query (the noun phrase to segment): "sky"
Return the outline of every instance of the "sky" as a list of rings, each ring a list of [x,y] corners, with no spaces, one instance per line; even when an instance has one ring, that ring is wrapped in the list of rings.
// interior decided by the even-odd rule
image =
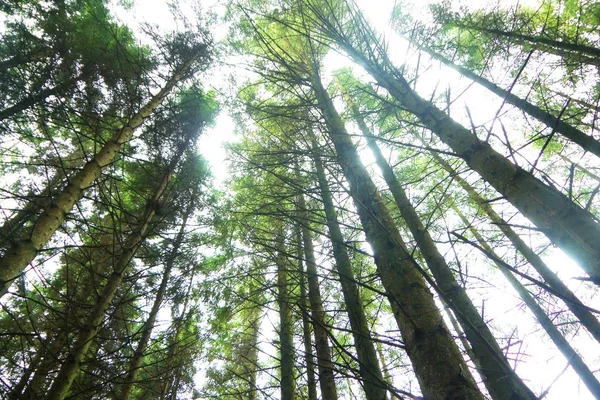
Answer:
[[[555,377],[559,376],[566,365],[564,358],[556,352],[554,346],[545,336],[531,318],[523,318],[518,327],[518,336],[527,335],[527,339],[519,345],[525,356],[516,369],[522,376],[534,378],[540,383],[533,389],[538,390],[551,384]],[[222,189],[228,177],[226,143],[235,140],[235,123],[227,113],[227,109],[223,109],[213,126],[206,131],[199,141],[200,151],[210,164],[217,187]],[[127,12],[119,17],[131,26],[133,14],[136,21],[145,21],[158,24],[166,28],[175,23],[169,18],[170,12],[163,0],[136,1],[133,12]],[[468,104],[476,119],[483,122],[491,119],[497,109],[499,99],[494,99],[482,89],[475,88],[463,95],[460,104]],[[509,289],[501,289],[494,295],[503,297],[506,301],[488,301],[486,305],[489,314],[495,316],[494,324],[512,326],[518,301]],[[555,400],[568,398],[585,400],[591,397],[582,385],[578,388],[578,379],[570,369],[554,384],[552,392],[546,399]],[[376,27],[387,27],[394,0],[356,0]],[[426,79],[421,79],[419,89],[426,93],[432,90],[437,85],[444,87],[460,79],[457,74],[440,67],[431,71]],[[573,285],[571,277],[582,275],[574,263],[559,250],[554,249],[545,260]],[[231,66],[223,70],[212,71],[210,83],[220,91],[226,91],[226,83],[218,80],[230,72],[242,74]],[[406,55],[406,43],[393,34],[390,30],[383,31],[395,45],[389,47],[397,51],[393,56],[400,60]],[[324,62],[330,70],[352,65],[346,58],[338,54],[329,54]],[[589,343],[582,342],[578,343],[580,349],[585,349],[589,346],[590,352],[596,352],[595,359],[600,361],[600,355],[597,350],[597,344],[590,339]],[[212,26],[218,39],[226,33],[226,26]],[[366,150],[361,156],[366,164],[373,164],[373,156]],[[462,2],[467,5],[480,4],[474,0]],[[502,5],[512,5],[517,2],[503,0]],[[600,308],[597,297],[591,307]],[[486,301],[486,293],[481,293],[480,301]],[[265,348],[265,354],[273,354],[274,350]],[[212,2],[203,2],[205,8],[209,8]],[[267,323],[278,320],[276,318],[267,318]],[[457,106],[455,113],[465,109]],[[414,1],[424,8],[424,2]],[[274,329],[274,324],[269,328],[263,330]],[[526,3],[536,3],[529,0]]]

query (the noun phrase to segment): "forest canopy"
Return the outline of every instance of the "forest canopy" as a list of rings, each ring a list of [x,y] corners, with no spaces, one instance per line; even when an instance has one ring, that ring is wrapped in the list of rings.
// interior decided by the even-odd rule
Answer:
[[[522,2],[311,0],[161,1],[61,0],[52,2],[11,0],[0,3],[0,398],[12,399],[284,399],[388,399],[600,399],[600,132],[600,5],[590,0],[543,0]]]

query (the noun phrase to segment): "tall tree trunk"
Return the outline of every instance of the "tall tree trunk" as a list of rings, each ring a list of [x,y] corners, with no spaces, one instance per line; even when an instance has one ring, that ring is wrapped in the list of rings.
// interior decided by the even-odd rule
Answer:
[[[532,174],[517,166],[496,151],[487,143],[479,139],[467,129],[452,119],[442,111],[416,93],[398,70],[386,58],[383,66],[358,50],[344,37],[333,31],[339,44],[352,58],[366,69],[371,76],[395,98],[404,109],[418,117],[424,125],[434,133],[474,170],[478,173],[551,239],[553,243],[565,250],[597,284],[600,284],[600,226],[596,223],[592,214],[577,205],[555,188],[548,186]],[[359,25],[365,40],[377,40],[375,35],[365,23]],[[369,49],[372,44],[365,44]],[[385,53],[379,56],[386,57]]]
[[[39,399],[45,382],[48,377],[50,372],[60,364],[60,354],[66,345],[68,332],[58,332],[55,338],[48,343],[46,348],[39,353],[44,355],[43,356],[42,360],[36,368],[31,381],[28,383],[22,396],[17,398],[24,399]]]
[[[420,45],[419,48],[437,60],[484,87],[505,100],[508,103],[512,105],[546,125],[556,132],[561,134],[580,146],[586,151],[600,157],[600,141],[587,134],[568,123],[564,122],[548,112],[500,87],[483,77],[474,73],[468,69],[455,64],[444,56]]]
[[[468,194],[470,198],[474,200],[481,210],[485,212],[493,223],[500,229],[516,248],[542,277],[548,285],[560,295],[564,299],[567,306],[596,340],[600,342],[600,323],[596,317],[579,299],[542,259],[539,255],[532,250],[510,226],[507,222],[496,213],[488,201],[487,201],[466,181],[453,169],[451,165],[437,154],[431,153],[436,162],[444,168],[452,177]]]
[[[77,79],[75,77],[52,88],[44,89],[40,90],[38,93],[32,94],[19,101],[13,105],[0,110],[0,122],[30,108],[51,96],[59,95],[69,90],[76,83]]]
[[[304,248],[305,257],[307,268],[307,274],[309,299],[311,307],[311,317],[315,339],[315,343],[317,358],[317,363],[319,374],[319,382],[323,400],[337,400],[337,390],[335,384],[335,380],[328,337],[328,330],[325,324],[325,314],[322,303],[322,299],[319,286],[317,269],[312,240],[309,227],[307,225],[309,221],[305,200],[303,194],[298,195],[298,208]]]
[[[194,277],[194,271],[192,270],[184,302],[180,316],[175,318],[174,322],[175,326],[172,336],[173,339],[167,357],[167,366],[163,375],[164,380],[161,389],[160,399],[164,400],[172,397],[176,398],[177,391],[178,387],[177,382],[181,373],[182,365],[176,365],[176,356],[179,350],[179,338],[184,326],[184,321],[187,314]],[[172,391],[172,396],[168,396],[170,391]]]
[[[456,26],[463,29],[471,29],[485,33],[493,36],[506,38],[514,43],[521,45],[532,45],[533,48],[568,59],[600,67],[600,49],[595,47],[572,42],[555,40],[540,36],[534,36],[507,31],[500,29],[474,25],[467,25],[460,23],[455,23]]]
[[[296,233],[298,264],[299,273],[300,305],[302,314],[303,334],[303,340],[305,355],[307,382],[308,396],[308,400],[317,400],[317,391],[314,366],[315,365],[313,355],[311,333],[308,309],[308,300],[305,279],[306,276],[303,265],[303,255],[302,232],[299,226],[297,226]]]
[[[276,261],[277,273],[277,286],[278,288],[277,301],[279,308],[280,324],[279,331],[281,367],[281,400],[295,400],[296,396],[296,388],[294,376],[294,350],[291,313],[288,291],[288,274],[284,244],[283,229],[280,228],[281,231],[277,234],[276,239],[277,257]]]
[[[156,213],[157,204],[165,191],[172,175],[191,139],[191,134],[189,134],[174,156],[169,165],[165,176],[157,188],[153,196],[147,203],[143,215],[137,228],[129,237],[124,245],[122,252],[115,258],[113,270],[104,287],[94,308],[80,330],[74,345],[66,360],[62,364],[61,368],[51,387],[47,396],[47,400],[61,400],[65,397],[79,370],[80,365],[103,321],[105,312],[108,308],[124,278],[125,272],[131,260],[144,240],[150,229],[151,222]]]
[[[375,261],[379,275],[386,290],[409,356],[424,395],[432,400],[443,399],[483,399],[483,396],[469,378],[468,368],[450,334],[420,272],[420,268],[407,249],[373,182],[362,164],[353,143],[320,80],[315,68],[311,81],[319,107],[323,115],[340,164],[349,183],[350,191],[367,238],[373,249]]]
[[[125,400],[129,399],[139,372],[145,351],[148,345],[158,313],[163,302],[169,280],[173,269],[175,265],[175,260],[179,253],[183,241],[188,218],[195,208],[194,199],[192,199],[187,209],[183,215],[183,219],[178,233],[173,244],[170,254],[167,259],[161,282],[156,295],[153,306],[142,329],[142,334],[129,366],[127,375],[125,378],[125,382],[121,387],[119,396],[117,398],[121,400]]]
[[[18,277],[37,254],[50,239],[63,222],[67,214],[81,197],[86,189],[99,177],[103,169],[112,163],[124,144],[131,139],[134,132],[157,107],[177,83],[186,76],[196,58],[191,58],[177,71],[159,92],[124,125],[84,167],[70,179],[65,187],[54,199],[51,206],[47,208],[37,220],[31,231],[25,234],[12,246],[4,254],[0,260],[0,297],[4,295],[13,281]]]
[[[378,361],[374,345],[358,287],[347,251],[328,183],[315,140],[311,136],[313,157],[326,217],[326,222],[331,239],[335,264],[339,276],[345,303],[355,344],[359,366],[359,371],[367,400],[379,400],[384,399],[386,394],[385,383]]]
[[[497,256],[491,247],[471,224],[458,208],[454,205],[454,210],[477,240],[482,248],[497,266],[522,299],[551,339],[596,399],[600,399],[600,383],[585,363],[561,333],[554,325],[552,321],[528,291],[514,276],[506,267],[499,262],[501,258]]]
[[[260,319],[261,308],[257,306],[250,317],[248,330],[250,330],[249,337],[246,343],[246,346],[243,352],[244,372],[244,377],[248,383],[248,400],[257,400],[259,390],[257,386],[258,351],[258,342],[260,322],[261,318]]]
[[[504,356],[492,333],[481,316],[464,289],[456,280],[452,271],[439,251],[429,232],[422,222],[401,185],[398,181],[392,168],[385,159],[372,134],[350,98],[346,94],[346,99],[358,125],[372,152],[404,220],[417,244],[434,278],[440,295],[452,309],[459,320],[473,349],[473,354],[477,359],[476,364],[481,366],[479,372],[492,398],[496,400],[509,400],[513,398],[532,399],[538,399],[535,395],[516,374]]]

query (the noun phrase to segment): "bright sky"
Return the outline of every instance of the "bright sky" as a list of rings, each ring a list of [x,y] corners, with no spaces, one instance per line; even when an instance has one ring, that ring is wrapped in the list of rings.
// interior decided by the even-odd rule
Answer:
[[[517,370],[522,376],[537,380],[534,390],[538,391],[547,387],[560,373],[567,363],[530,317],[519,322],[517,336],[526,336],[522,351],[528,354],[518,366]],[[215,180],[220,186],[228,177],[226,155],[223,144],[234,139],[235,124],[224,109],[217,119],[214,127],[207,130],[199,142],[201,153],[210,162]],[[132,25],[132,14],[137,21],[146,21],[159,24],[166,27],[174,24],[164,0],[137,1],[133,13],[121,14],[121,19]],[[499,326],[513,326],[514,322],[515,305],[519,302],[512,291],[508,288],[504,293],[499,291],[493,295],[505,298],[501,300],[497,297],[485,304],[488,315],[496,315],[495,324]],[[582,384],[578,386],[578,378],[570,369],[555,383],[551,392],[546,398],[550,400],[561,400],[566,398],[581,399],[593,399]],[[394,0],[356,0],[377,27],[387,27]],[[497,110],[481,99],[488,99],[492,97],[482,90],[475,88],[462,98],[476,114],[478,119],[484,121],[492,117]],[[545,260],[566,279],[582,275],[577,267],[560,250],[553,250]],[[454,79],[458,79],[455,73],[444,69],[439,69],[432,72],[431,88],[421,85],[418,89],[427,91],[432,89],[439,81],[443,82],[442,88]],[[346,58],[337,54],[329,54],[325,61],[328,68],[332,70],[351,64]],[[594,354],[587,359],[600,362],[600,355],[597,344],[589,339],[588,343],[578,342],[579,349],[590,349],[587,355]],[[398,50],[397,57],[404,57],[406,45],[389,30],[385,34],[397,45],[389,48]],[[225,83],[220,81],[220,77],[227,78],[221,71],[215,71],[210,80],[210,84],[215,86],[220,90],[224,90]],[[364,153],[363,158],[366,164],[372,163],[372,156],[368,153]],[[226,29],[216,26],[217,36],[222,36]],[[513,5],[517,0],[503,0],[502,5]],[[600,308],[600,303],[597,297],[591,307]],[[415,0],[415,4],[425,8],[423,2]],[[266,354],[272,354],[274,350],[264,348]],[[480,4],[474,0],[463,3],[470,4]],[[268,318],[275,322],[277,318]],[[482,294],[482,300],[487,296]]]

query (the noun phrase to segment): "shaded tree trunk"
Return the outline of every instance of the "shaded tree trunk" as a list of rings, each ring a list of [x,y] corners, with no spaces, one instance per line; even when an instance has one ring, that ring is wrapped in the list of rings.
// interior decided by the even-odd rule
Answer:
[[[178,255],[183,241],[188,218],[194,209],[194,199],[192,199],[187,209],[183,215],[183,219],[178,233],[172,247],[171,252],[166,261],[166,264],[158,290],[151,310],[142,330],[142,335],[138,343],[138,345],[130,362],[128,372],[125,378],[125,382],[121,387],[118,399],[123,400],[129,399],[137,378],[140,369],[144,354],[150,340],[150,337],[153,330],[157,315],[163,302],[169,280],[173,269],[175,265],[175,259]]]
[[[179,69],[156,95],[129,120],[127,124],[117,131],[111,139],[107,141],[102,149],[76,174],[70,179],[64,189],[56,196],[51,204],[36,221],[31,231],[25,234],[12,246],[4,254],[0,260],[0,297],[4,295],[11,284],[22,272],[54,234],[74,205],[81,197],[86,189],[99,177],[103,169],[110,165],[117,155],[124,144],[130,140],[134,132],[157,107],[177,83],[187,74],[196,58],[191,58]]]
[[[356,280],[352,269],[352,265],[346,249],[343,235],[338,220],[337,215],[322,162],[318,152],[317,143],[311,135],[313,157],[326,217],[326,222],[331,240],[336,269],[340,278],[340,282],[356,348],[359,365],[359,370],[367,400],[379,400],[384,399],[386,394],[385,383],[378,361],[376,352]]]
[[[187,135],[185,142],[180,147],[168,166],[166,175],[160,183],[151,199],[147,202],[144,212],[136,229],[129,237],[124,245],[122,252],[115,258],[113,270],[104,287],[94,308],[81,328],[71,351],[66,359],[62,364],[60,370],[47,395],[47,400],[62,400],[67,394],[72,383],[79,371],[80,365],[102,323],[104,316],[124,278],[125,272],[135,254],[149,232],[151,222],[156,213],[157,204],[165,191],[172,175],[191,139],[191,135]]]
[[[596,317],[579,299],[542,259],[539,255],[532,250],[510,226],[507,222],[496,213],[488,201],[487,201],[466,181],[453,169],[451,165],[437,154],[432,153],[433,157],[439,165],[441,165],[486,214],[490,219],[506,236],[516,248],[542,277],[548,285],[558,293],[564,299],[567,306],[596,340],[600,342],[600,323]]]
[[[425,284],[418,265],[407,249],[373,182],[361,162],[356,149],[316,72],[310,78],[318,103],[329,131],[329,135],[335,147],[337,158],[349,183],[350,191],[367,238],[373,249],[378,273],[389,296],[390,303],[403,338],[405,345],[424,395],[433,400],[442,399],[483,399],[482,395],[469,377],[468,369],[442,318],[441,314]]]
[[[307,273],[309,301],[311,306],[311,317],[315,339],[315,343],[317,358],[317,363],[319,374],[319,382],[323,400],[337,400],[337,392],[331,359],[331,355],[328,338],[328,330],[325,324],[325,314],[322,303],[322,299],[319,286],[317,269],[312,240],[309,227],[307,225],[309,222],[308,214],[303,194],[298,195],[298,203],[300,222],[302,234],[305,258],[307,267]]]
[[[542,308],[538,304],[534,298],[529,292],[507,268],[500,262],[501,258],[497,256],[489,244],[483,238],[480,234],[469,222],[462,212],[455,205],[454,210],[476,239],[488,257],[492,259],[496,265],[525,303],[545,331],[596,399],[600,399],[600,383],[579,355],[557,328]]]
[[[439,294],[453,310],[460,322],[473,349],[473,354],[477,360],[475,364],[481,366],[479,372],[483,379],[485,384],[493,399],[500,400],[509,400],[515,397],[525,399],[537,399],[534,393],[527,387],[510,366],[503,354],[492,333],[474,305],[463,287],[457,282],[452,271],[439,251],[428,230],[424,225],[399,182],[392,168],[387,162],[359,111],[348,96],[345,96],[358,125],[372,152],[404,220],[417,244],[435,280]]]
[[[592,214],[577,205],[555,188],[548,186],[532,174],[517,166],[496,151],[487,143],[479,139],[467,129],[452,119],[442,111],[416,93],[397,68],[393,67],[384,54],[378,54],[386,60],[383,66],[358,50],[345,37],[334,31],[330,33],[341,47],[373,77],[407,111],[418,117],[424,125],[434,133],[474,170],[476,171],[524,215],[528,218],[558,246],[565,250],[597,284],[600,284],[600,226],[596,223]],[[364,23],[359,25],[363,39],[371,43],[376,37]]]
[[[437,60],[484,87],[505,100],[507,103],[512,105],[546,125],[554,131],[561,134],[580,146],[586,151],[600,157],[600,142],[591,136],[578,129],[570,124],[565,122],[537,106],[523,99],[500,87],[483,77],[474,73],[468,69],[455,64],[444,56],[422,46],[418,47]]]
[[[303,256],[302,233],[300,228],[298,225],[296,234],[297,246],[298,267],[299,273],[300,305],[302,314],[303,336],[303,340],[305,355],[307,382],[308,396],[308,400],[317,400],[317,391],[314,366],[315,365],[313,356],[311,332],[308,311],[308,300],[305,279],[306,274],[303,265],[304,254]]]
[[[277,284],[278,290],[277,301],[279,308],[280,325],[279,329],[281,376],[281,400],[295,400],[296,396],[296,387],[294,375],[294,350],[291,313],[288,291],[288,273],[286,263],[286,257],[284,249],[284,244],[283,229],[276,236],[277,259],[276,261],[277,273]]]

